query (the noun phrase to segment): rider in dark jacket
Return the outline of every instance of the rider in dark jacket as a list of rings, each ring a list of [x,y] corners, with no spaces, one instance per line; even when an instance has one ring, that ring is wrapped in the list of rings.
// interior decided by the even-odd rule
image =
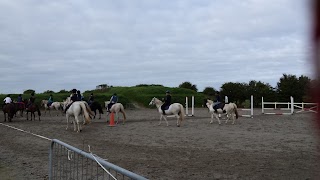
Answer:
[[[165,115],[165,111],[166,107],[170,106],[171,104],[171,98],[170,91],[167,90],[166,92],[166,96],[164,100],[165,101],[163,105],[161,107],[162,110],[164,115]]]

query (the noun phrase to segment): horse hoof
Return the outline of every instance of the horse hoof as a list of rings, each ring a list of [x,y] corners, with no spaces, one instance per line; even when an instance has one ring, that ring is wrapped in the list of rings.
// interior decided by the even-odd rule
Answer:
[[[177,127],[180,127],[180,125],[177,125]]]

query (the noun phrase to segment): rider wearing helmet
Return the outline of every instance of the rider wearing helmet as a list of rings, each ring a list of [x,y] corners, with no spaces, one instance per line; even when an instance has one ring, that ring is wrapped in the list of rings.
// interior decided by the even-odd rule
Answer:
[[[78,90],[74,89],[73,88],[72,93],[70,96],[70,101],[66,108],[65,109],[64,113],[65,112],[66,114],[66,112],[70,106],[71,106],[73,102],[78,101],[77,95],[77,91]]]
[[[112,97],[110,99],[110,103],[108,105],[108,112],[110,112],[110,110],[113,104],[117,103],[118,102],[118,98],[116,93],[114,93]]]
[[[167,90],[166,93],[166,97],[164,99],[164,103],[161,107],[162,110],[164,115],[165,115],[165,109],[171,105],[171,95],[169,90]]]
[[[91,93],[89,98],[88,103],[90,105],[94,102],[94,98],[93,93]]]
[[[31,94],[31,96],[28,101],[28,105],[27,103],[26,109],[29,109],[27,108],[35,102],[35,95],[33,91]]]

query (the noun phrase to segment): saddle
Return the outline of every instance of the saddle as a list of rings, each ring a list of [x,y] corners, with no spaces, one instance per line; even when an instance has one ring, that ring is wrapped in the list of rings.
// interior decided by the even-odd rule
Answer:
[[[47,105],[49,108],[53,102],[48,102]]]
[[[218,103],[217,104],[213,106],[213,108],[215,111],[216,114],[217,112],[217,110],[220,109],[224,112],[223,113],[227,112],[224,110],[223,109],[225,105],[225,103],[220,102]]]
[[[167,106],[166,107],[165,105],[164,110],[168,110],[170,106],[170,105]]]

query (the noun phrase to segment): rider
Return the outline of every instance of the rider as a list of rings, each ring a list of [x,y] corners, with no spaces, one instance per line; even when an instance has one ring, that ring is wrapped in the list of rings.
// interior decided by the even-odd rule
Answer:
[[[218,108],[219,109],[220,108],[223,112],[223,106],[219,106],[221,103],[221,99],[220,92],[218,91],[216,91],[215,96],[215,100],[213,104],[213,107],[216,113]]]
[[[3,106],[7,104],[9,104],[13,101],[12,100],[10,96],[10,94],[9,93],[3,101]]]
[[[51,93],[47,103],[47,106],[50,107],[53,102],[53,98]]]
[[[110,99],[110,103],[108,105],[108,111],[109,113],[112,106],[113,105],[118,102],[118,97],[116,93],[114,93],[112,97]]]
[[[166,92],[166,97],[164,99],[165,102],[164,103],[161,107],[162,110],[164,115],[165,115],[165,111],[166,107],[170,106],[171,104],[171,97],[170,92],[168,89]]]
[[[30,96],[28,103],[26,107],[26,109],[29,109],[27,108],[35,102],[35,95],[33,91],[31,94],[31,98]]]
[[[82,101],[83,99],[83,95],[82,97],[81,93],[79,89],[77,92],[77,101]]]
[[[90,105],[94,102],[94,98],[93,93],[91,93],[89,98],[88,103]]]
[[[20,95],[19,93],[17,100],[17,102],[23,102],[22,97],[21,93]]]
[[[71,106],[73,102],[78,101],[77,95],[77,91],[78,90],[74,89],[72,91],[72,95],[71,93],[70,97],[71,95],[70,102],[67,106],[64,112],[66,113],[66,112],[70,106]]]

